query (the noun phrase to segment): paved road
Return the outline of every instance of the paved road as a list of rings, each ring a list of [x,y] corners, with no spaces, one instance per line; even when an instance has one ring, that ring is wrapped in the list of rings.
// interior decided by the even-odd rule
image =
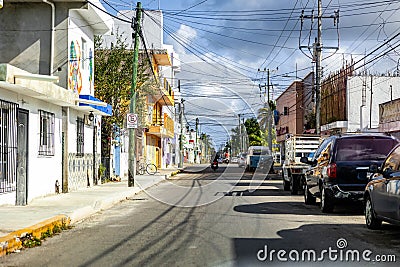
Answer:
[[[384,265],[373,261],[376,256],[383,258],[393,255],[400,261],[400,227],[385,224],[383,230],[373,231],[366,229],[362,212],[358,207],[339,207],[334,214],[327,215],[320,212],[318,206],[304,206],[302,196],[293,196],[283,191],[279,177],[273,175],[261,181],[233,165],[227,169],[222,167],[216,172],[212,172],[209,168],[200,173],[183,173],[138,195],[92,217],[79,224],[74,228],[45,241],[42,246],[3,257],[0,261],[2,266],[246,266],[280,264],[294,265],[299,263],[308,266],[312,263],[319,264],[318,258],[323,259],[325,265],[347,265],[346,256],[349,260],[359,254],[360,262],[350,261],[351,265],[365,265],[368,258],[374,266]]]

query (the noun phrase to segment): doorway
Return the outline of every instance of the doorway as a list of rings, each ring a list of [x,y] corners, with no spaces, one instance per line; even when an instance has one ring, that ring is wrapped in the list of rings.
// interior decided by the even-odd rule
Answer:
[[[27,187],[28,185],[28,174],[27,170],[28,162],[28,125],[29,111],[22,109],[18,109],[18,120],[17,143],[18,141],[17,150],[17,170],[16,201],[16,205],[27,205],[28,193]]]

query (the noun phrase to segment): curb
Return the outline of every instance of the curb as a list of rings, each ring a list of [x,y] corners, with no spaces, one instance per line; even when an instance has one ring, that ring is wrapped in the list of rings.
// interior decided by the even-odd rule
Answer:
[[[49,231],[53,233],[55,228],[64,228],[76,223],[102,210],[107,209],[124,200],[134,195],[163,181],[161,178],[159,181],[155,181],[151,184],[147,185],[142,188],[137,188],[129,192],[127,191],[112,195],[107,199],[100,199],[96,201],[91,205],[80,208],[72,212],[69,216],[61,214],[45,220],[34,225],[12,232],[5,236],[0,237],[0,257],[16,251],[23,248],[23,240],[32,237],[42,239],[42,235]],[[165,175],[164,176],[164,180],[181,172],[181,170],[178,170]]]
[[[32,236],[36,238],[41,239],[43,233],[45,233],[49,231],[53,231],[56,226],[62,228],[70,225],[70,218],[65,215],[59,215],[36,224],[26,228],[15,231],[11,233],[6,236],[0,237],[0,257],[20,249],[23,247],[21,239],[28,236]]]
[[[169,178],[174,176],[184,171],[182,170],[177,170],[175,171],[174,171],[169,174],[165,175],[165,179],[168,180]]]

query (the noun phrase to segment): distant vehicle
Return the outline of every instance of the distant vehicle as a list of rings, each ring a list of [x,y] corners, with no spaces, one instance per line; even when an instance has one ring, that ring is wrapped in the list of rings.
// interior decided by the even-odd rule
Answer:
[[[379,229],[383,221],[396,224],[400,224],[400,215],[399,211],[400,201],[400,145],[397,145],[389,154],[384,161],[382,165],[378,167],[378,164],[372,164],[369,169],[373,174],[370,178],[369,182],[365,188],[364,196],[365,206],[365,216],[366,226],[370,229]]]
[[[238,158],[234,156],[232,157],[231,158],[230,162],[233,163],[238,163]]]
[[[269,148],[264,146],[250,146],[248,149],[247,157],[246,158],[245,169],[248,171],[254,171],[258,166],[258,164],[261,158],[264,157],[272,158],[272,156],[271,152]]]
[[[215,172],[218,168],[218,160],[214,160],[211,164],[211,170],[212,168]]]
[[[322,142],[311,161],[306,157],[301,157],[301,162],[311,165],[310,169],[306,171],[304,182],[304,199],[306,204],[315,204],[316,197],[321,199],[321,212],[332,212],[337,202],[352,201],[363,201],[365,188],[368,182],[367,172],[372,164],[381,165],[386,156],[399,142],[396,138],[383,134],[371,133],[369,134],[355,134],[329,137]]]
[[[238,162],[238,167],[245,167],[246,163],[247,154],[246,152],[242,152],[244,153],[240,153],[238,156],[238,159],[237,164]]]
[[[300,161],[301,157],[307,157],[317,149],[321,141],[320,136],[316,135],[311,135],[308,134],[304,135],[292,135],[287,138],[284,143],[285,147],[285,154],[284,161],[282,167],[282,174],[283,184],[284,190],[290,190],[292,195],[296,195],[301,187],[301,182],[304,178],[305,173],[309,166],[301,162]]]

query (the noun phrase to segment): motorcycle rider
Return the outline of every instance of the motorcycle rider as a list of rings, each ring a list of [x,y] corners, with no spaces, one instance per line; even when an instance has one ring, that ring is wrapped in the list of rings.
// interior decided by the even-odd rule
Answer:
[[[211,168],[215,170],[216,169],[218,168],[218,161],[219,157],[220,157],[218,153],[216,153],[216,154],[213,161],[211,163]]]

